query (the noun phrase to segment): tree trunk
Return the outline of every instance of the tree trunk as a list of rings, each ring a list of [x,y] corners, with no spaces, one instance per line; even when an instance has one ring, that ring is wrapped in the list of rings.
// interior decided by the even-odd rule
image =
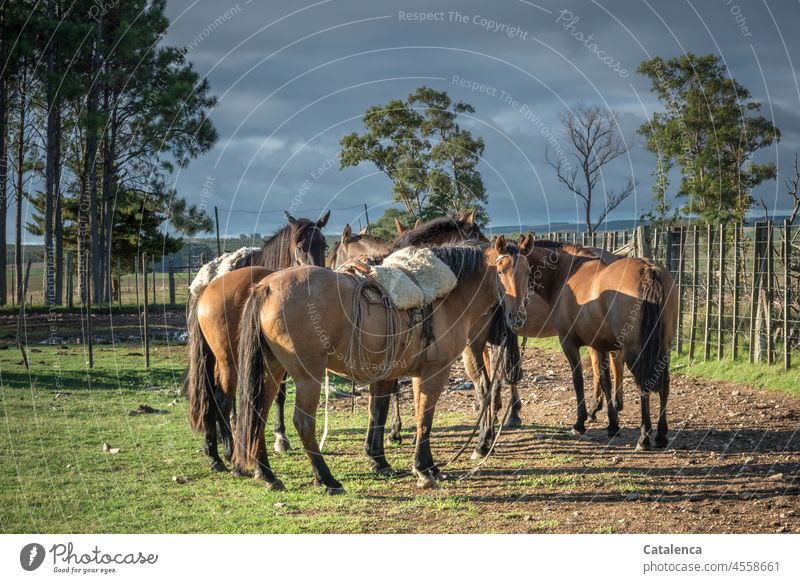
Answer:
[[[96,38],[92,61],[91,85],[87,102],[87,115],[90,119],[89,123],[87,144],[88,180],[90,247],[91,284],[92,304],[98,304],[101,300],[100,293],[101,289],[100,274],[101,261],[98,216],[97,164],[98,138],[96,124],[96,120],[98,109],[98,99],[99,55],[102,39],[102,17],[96,26]]]
[[[23,262],[22,235],[22,212],[24,177],[25,131],[27,97],[25,87],[26,82],[24,69],[28,66],[23,60],[22,66],[23,70],[19,83],[19,109],[18,113],[19,129],[17,140],[16,196],[15,247],[16,289],[17,302],[22,304],[24,291],[23,286],[23,271],[22,266]]]
[[[51,306],[55,304],[55,274],[53,239],[54,204],[55,198],[55,175],[57,108],[56,100],[55,57],[55,42],[51,37],[47,50],[47,64],[46,97],[47,118],[45,154],[45,199],[44,222],[44,268],[45,272],[44,285],[44,298],[46,305]],[[55,22],[55,0],[47,0],[47,18],[50,23]]]
[[[54,180],[55,194],[54,244],[55,250],[55,305],[63,305],[63,278],[64,264],[63,225],[62,204],[62,194],[60,186],[61,172],[61,141],[62,137],[61,120],[61,112],[59,108],[56,128],[55,165],[55,176]]]
[[[115,171],[114,163],[116,148],[117,125],[116,108],[112,111],[104,146],[103,181],[103,194],[102,198],[103,204],[102,212],[103,222],[103,241],[105,282],[104,291],[107,303],[111,303],[113,299],[112,294],[112,259],[111,246],[113,218]]]
[[[7,196],[8,162],[7,142],[8,124],[7,80],[5,72],[6,67],[0,67],[0,276],[0,305],[5,305],[7,301],[7,254],[6,231],[8,200]],[[6,35],[6,2],[0,8],[0,62],[6,63],[6,46],[7,42]]]

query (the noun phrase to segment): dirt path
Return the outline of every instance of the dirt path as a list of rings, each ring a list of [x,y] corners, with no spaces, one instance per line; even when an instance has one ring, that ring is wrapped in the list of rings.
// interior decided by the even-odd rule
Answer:
[[[800,400],[781,393],[673,374],[670,408],[670,446],[666,451],[636,452],[634,447],[638,433],[639,401],[629,377],[625,381],[625,408],[621,415],[622,433],[610,443],[606,436],[604,412],[581,439],[569,436],[575,401],[568,366],[561,354],[529,347],[525,356],[525,377],[521,387],[524,428],[501,434],[497,452],[472,478],[447,485],[449,495],[462,496],[477,507],[475,530],[571,532],[800,532]],[[448,459],[469,433],[466,427],[454,431],[434,428],[435,454],[438,460]],[[451,389],[446,392],[438,409],[467,412],[473,409],[473,392]],[[404,389],[404,422],[411,423],[410,390]],[[463,369],[455,369],[454,377],[463,376]],[[454,479],[464,474],[454,471]]]

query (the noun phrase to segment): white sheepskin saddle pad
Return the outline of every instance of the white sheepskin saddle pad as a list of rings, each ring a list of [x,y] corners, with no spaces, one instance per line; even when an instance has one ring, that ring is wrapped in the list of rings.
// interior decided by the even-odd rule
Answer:
[[[219,277],[229,272],[239,268],[256,252],[261,249],[258,247],[243,247],[236,251],[226,253],[202,266],[193,280],[189,287],[190,294],[195,295],[203,288]]]
[[[453,271],[429,249],[410,247],[399,250],[385,258],[381,264],[370,268],[367,277],[373,280],[385,289],[396,308],[402,310],[420,308],[448,294],[456,286],[457,280]],[[353,271],[345,264],[340,270]]]

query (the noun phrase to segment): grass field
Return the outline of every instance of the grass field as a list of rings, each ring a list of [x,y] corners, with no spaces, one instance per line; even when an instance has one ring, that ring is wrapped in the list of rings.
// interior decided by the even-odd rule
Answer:
[[[362,401],[354,415],[346,407],[330,417],[331,426],[326,446],[330,465],[347,488],[348,495],[332,498],[310,485],[311,475],[305,454],[294,450],[272,462],[289,491],[282,493],[270,493],[252,479],[237,480],[226,474],[211,474],[201,452],[202,440],[188,429],[186,400],[176,400],[176,384],[182,371],[183,348],[156,347],[150,373],[143,371],[137,348],[100,348],[96,354],[96,369],[87,375],[82,347],[56,348],[47,346],[30,353],[32,375],[26,374],[15,349],[0,351],[2,378],[2,469],[0,475],[0,530],[13,532],[361,532],[368,522],[405,521],[405,512],[446,512],[448,524],[457,529],[458,520],[475,518],[475,508],[458,497],[449,496],[446,488],[432,494],[412,495],[397,501],[394,520],[369,491],[385,489],[386,482],[370,475],[362,446],[365,428],[367,415]],[[389,462],[402,469],[410,465],[410,445],[400,450],[388,450]],[[462,416],[443,414],[436,419],[440,428],[469,421]],[[142,403],[167,412],[160,414],[127,416]],[[121,450],[117,454],[103,452],[103,442]]]

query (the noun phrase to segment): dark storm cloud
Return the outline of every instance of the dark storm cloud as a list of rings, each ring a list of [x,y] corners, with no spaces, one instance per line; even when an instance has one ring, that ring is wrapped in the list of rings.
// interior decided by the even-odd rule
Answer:
[[[368,106],[404,96],[425,83],[476,106],[475,117],[461,122],[487,142],[481,169],[490,197],[489,209],[493,225],[580,221],[580,211],[572,195],[559,185],[544,160],[545,147],[567,149],[560,132],[559,115],[578,102],[605,104],[621,114],[621,130],[633,144],[630,156],[616,161],[604,175],[604,186],[612,190],[633,174],[639,182],[636,194],[612,214],[611,218],[634,218],[649,204],[654,158],[642,148],[635,129],[660,106],[649,90],[649,82],[634,72],[642,60],[655,56],[671,57],[685,52],[721,54],[734,77],[764,104],[762,114],[774,118],[784,135],[779,147],[759,152],[758,160],[776,160],[781,173],[789,168],[794,151],[800,149],[800,94],[791,64],[800,60],[792,25],[799,11],[795,3],[719,2],[525,2],[514,0],[491,2],[353,2],[333,0],[307,4],[247,1],[173,0],[168,11],[174,21],[165,42],[189,47],[189,58],[208,79],[220,101],[212,116],[221,136],[214,150],[191,164],[177,179],[178,192],[197,203],[206,185],[206,204],[243,211],[220,216],[228,233],[266,232],[282,223],[281,208],[316,217],[324,206],[333,208],[331,231],[360,220],[366,202],[374,219],[391,203],[389,182],[368,165],[340,171],[335,161],[340,137],[361,127],[359,117]],[[780,181],[763,184],[755,194],[778,212],[788,206]],[[436,13],[433,21],[408,20],[408,13]],[[580,35],[594,35],[588,44],[575,38]],[[473,91],[466,81],[487,87]]]

